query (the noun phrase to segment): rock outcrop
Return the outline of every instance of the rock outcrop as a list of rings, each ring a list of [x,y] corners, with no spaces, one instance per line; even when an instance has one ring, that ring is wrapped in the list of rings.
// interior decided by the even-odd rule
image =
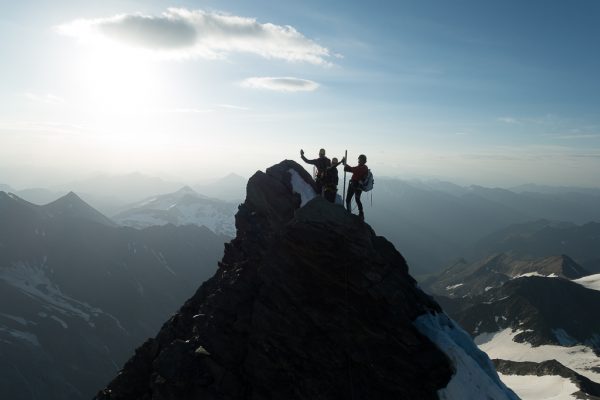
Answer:
[[[115,400],[260,399],[435,399],[461,366],[418,330],[414,322],[417,317],[441,312],[440,305],[418,288],[402,255],[385,239],[376,235],[370,227],[338,206],[314,196],[314,183],[306,171],[294,161],[284,161],[262,172],[257,172],[248,182],[246,200],[239,208],[236,218],[237,237],[227,245],[217,273],[205,283],[163,327],[156,337],[145,342],[111,383],[97,395],[96,400]],[[516,398],[498,380],[498,389],[507,396],[487,396],[491,398]],[[458,329],[449,321],[446,329]],[[492,364],[484,355],[481,362]],[[474,381],[478,372],[471,374]]]

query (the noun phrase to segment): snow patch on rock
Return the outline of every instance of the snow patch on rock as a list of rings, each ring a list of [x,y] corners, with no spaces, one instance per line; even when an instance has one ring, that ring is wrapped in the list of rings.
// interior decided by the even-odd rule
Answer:
[[[29,322],[30,323],[35,324],[34,322],[28,321],[21,317],[15,316],[8,314],[4,313],[0,313],[0,316],[16,322],[24,326],[27,326]]]
[[[11,329],[4,327],[0,326],[0,333],[4,333],[8,334],[11,338],[15,338],[27,342],[32,345],[39,347],[40,345],[39,341],[36,335],[32,333],[19,330],[15,329]],[[11,341],[4,340],[4,342],[11,343]]]
[[[316,194],[312,186],[308,183],[299,175],[297,171],[291,168],[287,171],[291,174],[291,184],[294,192],[299,194],[301,197],[301,207],[302,207],[316,196]]]
[[[446,388],[439,390],[438,395],[440,399],[451,400],[476,399],[484,399],[497,400],[504,399],[517,400],[518,398],[500,379],[493,365],[487,355],[478,349],[468,334],[444,314],[428,314],[420,315],[414,322],[415,327],[437,345],[439,349],[445,353],[454,365],[455,372]]]
[[[115,323],[124,333],[129,334],[121,324],[117,318],[101,309],[78,300],[64,293],[56,283],[52,281],[51,274],[48,267],[45,263],[40,264],[24,262],[20,261],[12,264],[10,267],[0,269],[0,280],[12,286],[23,294],[30,298],[40,302],[47,311],[68,317],[77,317],[82,319],[93,327],[95,326],[94,319],[101,315],[103,315],[113,320]],[[60,324],[66,329],[68,325],[56,315],[49,316]],[[47,313],[38,313],[41,317],[46,317]]]
[[[464,285],[464,283],[459,283],[454,285],[448,286],[445,288],[447,291],[453,290]]]

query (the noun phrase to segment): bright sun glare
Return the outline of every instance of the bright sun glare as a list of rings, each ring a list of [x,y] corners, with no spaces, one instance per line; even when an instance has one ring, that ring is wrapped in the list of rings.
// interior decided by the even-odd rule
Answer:
[[[79,75],[77,79],[85,96],[87,105],[93,109],[110,112],[123,113],[133,113],[145,111],[157,106],[159,88],[161,83],[160,74],[155,61],[149,53],[119,45],[107,40],[99,43],[83,55],[80,62]]]

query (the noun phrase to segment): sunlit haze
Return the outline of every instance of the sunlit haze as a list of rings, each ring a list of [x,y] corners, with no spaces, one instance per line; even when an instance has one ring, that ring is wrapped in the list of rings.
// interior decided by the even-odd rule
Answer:
[[[99,173],[121,174],[137,172],[192,184],[233,173],[247,177],[285,158],[298,159],[301,148],[315,157],[322,146],[330,156],[341,157],[347,148],[352,163],[361,152],[367,154],[370,168],[379,176],[444,179],[460,183],[506,186],[533,183],[567,186],[600,186],[600,23],[600,2],[589,0],[573,2],[521,1],[384,1],[358,2],[336,1],[101,1],[23,1],[2,4],[0,23],[0,182],[19,188],[62,184]]]

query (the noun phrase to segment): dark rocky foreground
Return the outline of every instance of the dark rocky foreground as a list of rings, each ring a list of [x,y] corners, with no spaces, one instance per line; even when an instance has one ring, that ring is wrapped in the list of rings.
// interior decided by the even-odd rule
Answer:
[[[340,207],[316,197],[300,209],[301,197],[292,191],[291,174],[311,186],[312,178],[295,162],[285,161],[262,172],[258,171],[248,182],[246,200],[239,208],[236,218],[237,237],[228,244],[218,272],[206,282],[162,328],[156,337],[145,342],[111,383],[97,395],[96,400],[151,399],[155,400],[218,399],[437,399],[437,390],[446,387],[454,371],[451,361],[433,343],[414,328],[413,320],[426,312],[441,312],[440,306],[417,287],[401,254],[385,238],[376,236],[369,226]]]

